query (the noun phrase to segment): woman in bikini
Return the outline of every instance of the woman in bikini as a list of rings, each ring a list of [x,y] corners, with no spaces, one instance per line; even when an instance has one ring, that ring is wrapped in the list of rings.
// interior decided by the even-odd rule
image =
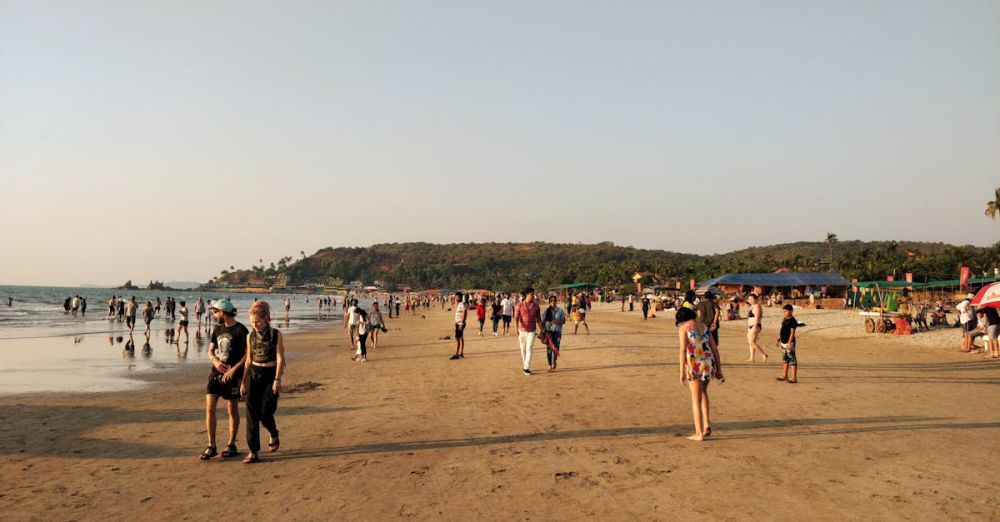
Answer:
[[[751,308],[748,314],[748,326],[747,337],[750,353],[750,358],[744,362],[755,363],[755,354],[758,350],[763,358],[763,362],[766,362],[768,356],[759,344],[758,339],[761,331],[762,317],[762,307],[755,294],[750,294],[747,298],[748,303],[750,304]]]
[[[702,441],[711,436],[712,432],[710,425],[710,401],[707,393],[708,385],[712,377],[724,382],[719,354],[713,338],[707,327],[696,320],[697,315],[695,311],[683,307],[677,310],[675,323],[678,327],[680,383],[688,386],[690,392],[695,434],[688,437],[689,440]]]

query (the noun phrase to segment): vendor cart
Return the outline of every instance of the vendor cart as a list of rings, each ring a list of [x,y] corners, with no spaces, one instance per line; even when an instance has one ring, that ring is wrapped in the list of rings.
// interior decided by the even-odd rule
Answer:
[[[877,311],[859,313],[864,319],[864,325],[866,333],[887,333],[895,330],[896,319],[901,316],[897,312]]]

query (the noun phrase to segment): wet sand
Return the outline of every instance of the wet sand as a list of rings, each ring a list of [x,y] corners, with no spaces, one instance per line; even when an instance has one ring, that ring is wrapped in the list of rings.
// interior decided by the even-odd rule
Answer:
[[[338,327],[288,336],[290,361],[278,414],[283,448],[252,467],[237,460],[202,462],[196,458],[204,446],[203,401],[206,367],[191,365],[142,390],[91,394],[54,394],[0,398],[0,506],[10,519],[227,518],[576,520],[584,516],[618,520],[727,519],[987,519],[1000,517],[997,464],[1000,460],[999,362],[954,352],[954,345],[919,349],[893,338],[866,337],[863,333],[828,336],[801,331],[799,385],[774,382],[780,368],[773,345],[778,317],[767,317],[762,339],[772,357],[767,364],[745,364],[744,322],[724,322],[721,345],[727,382],[711,384],[714,440],[698,444],[682,438],[692,432],[688,391],[677,382],[676,329],[666,316],[643,323],[639,312],[620,313],[614,304],[589,313],[593,336],[565,334],[559,372],[546,375],[544,349],[535,352],[533,377],[522,376],[515,337],[479,338],[470,324],[465,360],[449,361],[451,313],[437,310],[393,320],[369,363],[351,363],[346,331]],[[225,412],[220,408],[220,440],[225,438]],[[243,426],[237,439],[241,452],[247,451]]]

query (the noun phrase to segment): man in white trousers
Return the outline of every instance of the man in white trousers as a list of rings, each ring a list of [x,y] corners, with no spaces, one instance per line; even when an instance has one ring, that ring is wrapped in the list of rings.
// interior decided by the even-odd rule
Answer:
[[[514,319],[518,332],[518,338],[523,364],[523,373],[531,376],[530,365],[533,345],[537,336],[536,330],[542,329],[544,324],[541,317],[540,308],[535,299],[534,289],[530,287],[521,292],[525,299],[516,305],[514,313]]]

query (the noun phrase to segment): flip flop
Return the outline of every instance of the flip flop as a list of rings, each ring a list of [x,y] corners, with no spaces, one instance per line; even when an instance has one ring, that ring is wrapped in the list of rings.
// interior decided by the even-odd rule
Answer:
[[[256,453],[250,451],[243,461],[244,464],[249,464],[256,463],[260,462],[260,461]]]
[[[235,444],[231,444],[226,447],[220,455],[224,458],[232,457],[238,455],[239,453]]]
[[[214,457],[218,454],[215,446],[207,446],[199,458],[206,461]]]
[[[278,450],[280,446],[280,439],[274,439],[268,443],[268,446],[271,452],[274,452]]]

